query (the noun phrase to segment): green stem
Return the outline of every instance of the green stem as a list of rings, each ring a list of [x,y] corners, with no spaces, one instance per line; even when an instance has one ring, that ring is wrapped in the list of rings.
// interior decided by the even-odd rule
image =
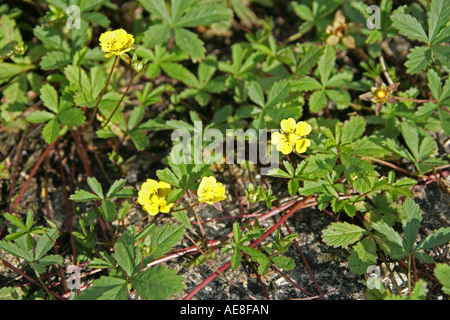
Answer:
[[[98,109],[98,106],[102,98],[105,93],[110,81],[111,77],[119,56],[115,56],[112,67],[111,68],[107,81],[103,89],[95,106],[89,122],[89,126],[91,125],[94,119]]]
[[[103,129],[109,122],[119,107],[122,102],[124,98],[127,94],[130,88],[135,76],[136,76],[137,72],[134,71],[129,83],[127,87],[120,100],[111,114],[107,120],[102,126],[100,129]]]
[[[412,254],[409,254],[408,259],[408,290],[409,291],[408,294],[411,298],[412,295],[411,278],[411,266]]]

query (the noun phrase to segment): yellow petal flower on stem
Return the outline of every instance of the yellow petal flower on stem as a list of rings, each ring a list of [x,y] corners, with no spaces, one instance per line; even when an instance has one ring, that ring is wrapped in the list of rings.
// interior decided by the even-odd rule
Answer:
[[[295,133],[300,136],[306,136],[311,132],[312,128],[307,122],[302,121],[297,123]]]
[[[168,213],[173,205],[173,203],[167,203],[166,198],[171,190],[171,186],[167,183],[161,181],[157,181],[152,179],[147,179],[142,185],[140,190],[138,193],[138,204],[142,205],[143,209],[153,216],[160,212]]]
[[[212,177],[203,177],[197,191],[198,199],[199,202],[203,202],[208,204],[212,204],[226,199],[225,191],[225,187],[219,182],[217,182],[215,177],[211,176]]]
[[[304,138],[297,141],[295,146],[296,148],[296,152],[299,153],[304,153],[310,145],[311,143],[309,139]]]
[[[287,119],[281,120],[280,125],[281,129],[286,133],[290,133],[294,132],[296,124],[296,123],[295,119],[291,118],[289,118]]]
[[[99,40],[101,48],[105,53],[105,57],[109,58],[113,54],[117,56],[122,54],[131,50],[135,40],[133,34],[128,34],[124,29],[118,29],[113,31],[107,31],[101,34]]]

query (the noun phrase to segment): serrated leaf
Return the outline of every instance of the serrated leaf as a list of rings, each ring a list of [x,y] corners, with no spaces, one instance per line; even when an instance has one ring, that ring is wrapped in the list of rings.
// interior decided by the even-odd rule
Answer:
[[[432,43],[435,40],[441,29],[443,27],[447,24],[450,18],[450,8],[445,0],[432,0],[430,6],[430,10],[428,13],[428,28],[429,38]]]
[[[310,111],[316,113],[320,111],[326,106],[327,102],[327,98],[326,91],[324,90],[317,90],[319,91],[314,91],[311,95],[309,101],[309,105]]]
[[[116,206],[111,201],[107,200],[102,200],[101,204],[102,214],[105,219],[106,222],[109,223],[113,220],[117,212]]]
[[[441,83],[440,78],[438,74],[434,69],[430,69],[427,73],[428,86],[434,98],[438,101],[440,100],[441,90]]]
[[[172,23],[171,17],[168,11],[164,0],[139,0],[139,1],[145,9],[161,19],[165,21],[170,24]]]
[[[40,236],[36,244],[35,253],[35,257],[34,255],[35,260],[40,260],[53,246],[59,235],[59,231],[56,229],[51,229],[50,231]]]
[[[44,110],[37,110],[29,115],[26,119],[29,122],[33,123],[37,123],[46,122],[50,120],[56,116],[55,114]]]
[[[102,199],[104,199],[104,196],[101,184],[98,181],[95,177],[88,177],[87,180],[87,182],[90,187],[94,193]]]
[[[120,238],[119,238],[114,246],[114,251],[112,256],[117,262],[120,267],[126,272],[129,277],[133,276],[135,268],[135,249],[134,245],[135,245],[134,239],[130,232],[126,230]]]
[[[263,90],[261,86],[258,82],[254,81],[252,81],[248,86],[248,94],[250,99],[255,103],[262,108],[264,108],[266,104]]]
[[[403,248],[403,240],[399,233],[396,231],[386,223],[383,221],[379,221],[375,223],[372,223],[372,227],[377,231],[382,234],[390,241],[396,245],[401,248]]]
[[[203,41],[194,33],[186,29],[178,27],[174,29],[175,41],[178,46],[190,56],[193,62],[197,62],[204,59],[206,50]]]
[[[391,18],[393,22],[393,26],[398,29],[400,34],[412,40],[416,40],[427,43],[428,41],[428,37],[425,31],[422,26],[415,17],[408,14],[399,13],[392,16]]]
[[[134,130],[129,133],[131,138],[131,139],[136,147],[137,150],[141,151],[145,149],[149,144],[148,138],[146,134],[142,131],[138,130]]]
[[[141,298],[149,300],[163,300],[168,299],[185,287],[184,282],[184,277],[178,276],[176,270],[168,269],[162,266],[155,266],[141,272],[136,276],[131,279],[131,283],[136,292]]]
[[[153,228],[149,234],[144,241],[145,246],[149,248],[149,254],[153,259],[157,259],[161,257],[166,253],[172,249],[182,238],[184,234],[185,230],[183,226],[167,224],[162,225],[164,226]]]
[[[97,200],[101,200],[101,198],[94,194],[90,192],[83,190],[78,190],[74,194],[70,196],[70,200],[77,202],[92,201]]]
[[[413,127],[406,122],[402,122],[401,125],[401,131],[404,139],[410,151],[414,158],[417,162],[420,160],[419,151],[419,136],[416,128]]]
[[[81,292],[81,293],[77,298],[77,300],[128,300],[127,291],[127,279],[118,278],[113,276],[103,276],[98,279],[94,280],[91,286]]]
[[[335,50],[334,48],[330,46],[326,46],[323,54],[319,60],[317,66],[321,81],[324,86],[327,82],[331,73],[335,66],[336,55]]]
[[[442,263],[437,263],[436,266],[434,270],[434,274],[437,279],[438,279],[442,286],[442,290],[448,295],[450,295],[450,267],[448,264]]]
[[[176,27],[187,27],[208,26],[212,24],[231,19],[232,15],[232,11],[225,6],[217,4],[213,4],[202,4],[195,6],[189,11],[176,21],[173,22]]]
[[[432,248],[440,246],[446,244],[450,241],[450,227],[441,227],[441,228],[437,230],[433,233],[429,235],[417,245],[416,250],[423,250]]]
[[[274,83],[271,88],[268,95],[266,104],[266,108],[269,108],[276,105],[281,102],[289,96],[290,90],[290,86],[288,81],[284,80],[281,80]]]
[[[414,246],[419,230],[422,219],[422,213],[419,206],[411,199],[407,199],[403,205],[403,208],[406,214],[406,219],[403,223],[403,228],[405,236],[405,243],[407,247],[405,249],[410,252],[411,252]]]
[[[308,91],[317,90],[322,88],[322,84],[312,77],[306,76],[299,79],[291,81],[291,87],[292,91]]]
[[[365,131],[366,123],[363,117],[359,116],[355,117],[351,117],[350,120],[346,120],[342,129],[341,142],[351,141],[355,141],[356,139],[360,138]]]
[[[58,111],[58,94],[55,88],[49,84],[47,83],[41,87],[40,92],[40,98],[42,101],[45,107],[46,107],[55,113],[59,112]]]
[[[275,256],[271,258],[272,262],[276,264],[279,267],[285,270],[285,271],[289,271],[295,268],[295,264],[294,260],[288,257],[284,256]]]
[[[322,231],[322,238],[325,243],[330,246],[337,247],[345,247],[356,242],[365,234],[366,234],[366,230],[356,225],[345,222],[338,222],[336,223],[331,223],[327,228]]]
[[[75,107],[69,107],[59,112],[58,117],[61,123],[70,127],[74,127],[82,125],[85,122],[86,118],[82,109]]]
[[[376,243],[371,235],[359,241],[356,245],[354,245],[349,257],[349,267],[352,272],[356,274],[364,274],[367,270],[370,265],[376,264],[377,254],[377,250]]]
[[[49,144],[53,143],[58,137],[59,135],[60,126],[56,118],[54,118],[47,122],[47,123],[42,130],[42,135],[45,141]]]
[[[407,72],[411,74],[417,73],[425,69],[429,64],[432,58],[432,52],[430,47],[422,46],[423,47],[416,46],[410,50],[410,52],[407,56],[408,60],[404,63],[407,68]]]
[[[450,68],[450,47],[448,46],[434,46],[432,50],[435,55],[437,60],[438,60],[448,68]]]

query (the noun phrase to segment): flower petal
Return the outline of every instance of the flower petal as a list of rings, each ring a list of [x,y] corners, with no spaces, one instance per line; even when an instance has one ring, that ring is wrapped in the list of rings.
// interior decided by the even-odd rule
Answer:
[[[299,153],[304,153],[310,145],[311,143],[309,139],[304,138],[299,140],[296,143],[296,152]]]
[[[280,125],[281,129],[286,133],[290,133],[294,132],[296,124],[296,122],[293,118],[289,118],[287,119],[281,120]]]
[[[310,133],[312,129],[311,125],[304,121],[302,121],[298,123],[297,124],[295,132],[298,135],[302,136],[306,136]]]

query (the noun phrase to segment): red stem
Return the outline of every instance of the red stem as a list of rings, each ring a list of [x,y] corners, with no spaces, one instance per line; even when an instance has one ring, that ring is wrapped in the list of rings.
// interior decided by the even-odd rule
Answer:
[[[297,202],[289,211],[286,215],[285,215],[276,223],[259,239],[248,246],[253,248],[257,245],[263,240],[271,234],[282,224],[308,201],[310,197],[308,197],[303,200]],[[189,293],[183,300],[189,300],[197,293],[207,284],[211,281],[220,273],[222,273],[231,266],[231,261],[229,261],[221,267],[215,272],[208,277]]]

